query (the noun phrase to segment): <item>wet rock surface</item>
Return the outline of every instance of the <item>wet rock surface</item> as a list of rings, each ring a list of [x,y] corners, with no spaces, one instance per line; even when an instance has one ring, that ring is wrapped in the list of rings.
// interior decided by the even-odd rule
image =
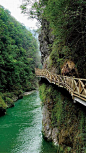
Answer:
[[[42,125],[43,125],[42,130],[44,137],[49,141],[51,141],[55,144],[53,145],[58,145],[58,138],[57,140],[58,131],[57,127],[52,127],[52,122],[51,117],[50,119],[51,114],[48,109],[46,104],[44,107],[43,105],[42,113],[43,111],[43,116]]]

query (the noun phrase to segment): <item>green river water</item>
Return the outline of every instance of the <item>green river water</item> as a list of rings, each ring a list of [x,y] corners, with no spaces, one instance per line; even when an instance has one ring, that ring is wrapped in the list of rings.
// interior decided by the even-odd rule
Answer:
[[[36,91],[30,95],[22,97],[24,98],[20,100],[19,100],[15,103],[15,107],[11,108],[7,110],[7,114],[4,116],[0,117],[0,153],[57,153],[57,150],[48,142],[43,139],[41,131],[42,129],[42,116],[41,107],[40,103],[41,101],[39,97],[39,93],[40,92]]]

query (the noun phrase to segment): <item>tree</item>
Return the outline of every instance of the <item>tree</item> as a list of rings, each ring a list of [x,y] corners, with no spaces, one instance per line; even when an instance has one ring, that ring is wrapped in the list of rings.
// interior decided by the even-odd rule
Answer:
[[[36,18],[42,23],[45,18],[49,23],[50,29],[52,29],[52,32],[55,38],[53,43],[53,47],[51,48],[52,52],[51,55],[52,53],[51,60],[53,56],[56,60],[56,55],[57,55],[57,60],[55,61],[58,61],[57,64],[58,65],[58,62],[62,61],[64,62],[66,59],[70,59],[74,61],[74,62],[77,66],[80,76],[80,77],[84,76],[85,78],[86,72],[85,68],[86,66],[85,62],[86,60],[86,19],[85,11],[86,9],[86,1],[84,0],[78,0],[80,1],[75,0],[71,1],[71,0],[48,0],[41,0],[38,2],[34,2],[34,6],[33,4],[32,9],[29,13],[30,13],[32,18]],[[24,7],[22,7],[22,9],[24,13],[28,13],[27,8],[28,3],[27,0],[24,2],[27,2],[24,9]],[[81,73],[81,65],[83,65],[83,70]],[[53,58],[52,62],[56,63],[55,62]],[[57,54],[53,54],[56,52],[57,49]]]
[[[33,88],[35,88],[35,84],[36,84],[34,80],[35,80],[34,70],[36,63],[36,58],[38,50],[37,40],[33,36],[31,32],[26,29],[23,25],[18,22],[11,16],[9,11],[4,9],[3,7],[0,7],[0,91],[3,92],[9,91],[11,92],[17,90],[17,91],[22,90],[29,90]]]

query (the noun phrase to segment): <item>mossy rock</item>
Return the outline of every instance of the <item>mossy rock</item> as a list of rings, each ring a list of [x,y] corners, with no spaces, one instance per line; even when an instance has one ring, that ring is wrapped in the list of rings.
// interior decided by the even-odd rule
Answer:
[[[5,109],[7,108],[7,106],[1,96],[0,97],[0,108]]]
[[[6,102],[8,106],[9,107],[13,107],[14,105],[13,100],[11,98],[7,97],[6,98]]]

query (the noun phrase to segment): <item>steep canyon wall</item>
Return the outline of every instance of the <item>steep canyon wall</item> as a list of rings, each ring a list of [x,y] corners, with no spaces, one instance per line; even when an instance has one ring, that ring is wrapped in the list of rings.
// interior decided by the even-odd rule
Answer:
[[[55,85],[51,84],[45,79],[42,78],[39,84],[39,88],[40,96],[42,101],[43,121],[42,120],[43,125],[43,129],[42,129],[44,137],[49,141],[53,141],[54,144],[62,146],[65,153],[69,152],[72,153],[84,153],[86,149],[85,143],[86,144],[85,140],[86,134],[86,114],[85,109],[82,105],[78,104],[74,104],[72,99],[68,92],[65,89],[59,88]],[[54,73],[61,73],[61,68],[60,55],[62,60],[62,55],[59,54],[58,61],[53,61],[56,60],[55,57],[57,53],[55,52],[54,51],[55,54],[52,53],[52,49],[55,38],[52,34],[52,30],[49,29],[49,23],[45,20],[42,21],[42,26],[41,33],[39,36],[40,45],[42,64],[43,64],[43,68],[47,68],[48,69]],[[63,59],[62,64],[65,62],[65,59]]]

